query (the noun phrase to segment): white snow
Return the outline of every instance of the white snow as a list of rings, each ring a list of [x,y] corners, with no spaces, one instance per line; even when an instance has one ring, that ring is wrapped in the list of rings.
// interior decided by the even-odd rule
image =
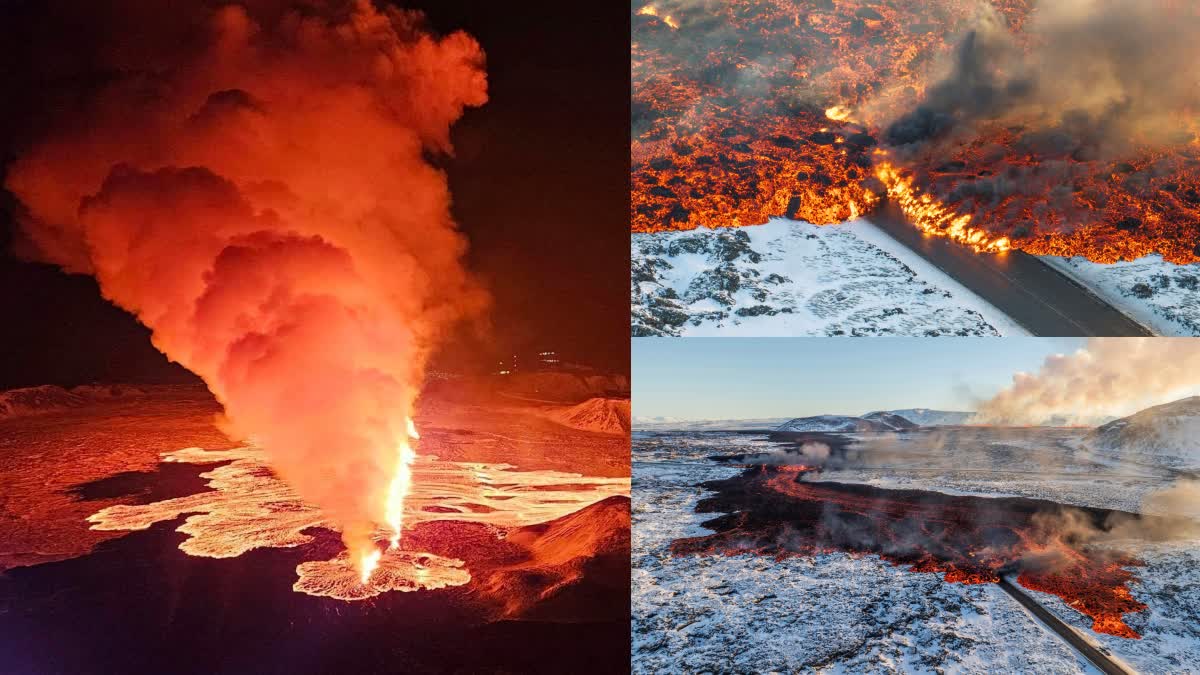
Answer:
[[[633,672],[1010,673],[1092,673],[1097,671],[996,586],[945,584],[938,575],[912,573],[872,556],[824,555],[776,560],[767,556],[671,556],[668,546],[675,539],[707,533],[700,524],[717,514],[695,514],[696,503],[706,494],[701,482],[732,476],[739,470],[707,459],[713,455],[768,453],[779,446],[762,435],[680,432],[633,435]],[[898,434],[859,434],[853,448],[867,468],[826,471],[820,479],[993,497],[1019,495],[1070,504],[1137,511],[1142,496],[1173,483],[1172,468],[1123,461],[1093,453],[1082,441],[1088,430],[1041,428],[1002,430],[959,427]],[[1129,640],[1090,631],[1091,620],[1054,596],[1027,590],[1052,612],[1125,663],[1144,673],[1200,673],[1200,540],[1139,544],[1137,554],[1147,566],[1135,568],[1131,592],[1150,609],[1124,618],[1144,639]]]
[[[959,335],[986,336],[1026,334],[1011,319],[864,220],[824,226],[777,218],[763,225],[743,228],[721,228],[632,235],[631,309],[635,335],[723,336],[854,335]]]
[[[853,557],[841,554],[779,560],[761,556],[671,556],[668,546],[673,539],[707,533],[699,524],[712,515],[694,513],[695,504],[704,493],[698,482],[731,476],[738,471],[703,459],[711,453],[744,451],[769,444],[737,435],[679,435],[634,440],[632,670],[636,673],[697,672],[948,673],[1029,672],[1067,674],[1095,672],[1069,648],[1030,617],[999,588],[988,585],[947,584],[934,574],[914,574],[871,556]]]
[[[1184,470],[1200,470],[1200,397],[1192,397],[1149,408],[1099,427],[1085,439],[1086,445],[1101,455],[1132,463],[1157,465]]]
[[[948,426],[968,424],[972,418],[976,417],[976,412],[958,411],[947,411],[919,408],[903,409],[871,412],[864,416],[874,415],[879,412],[897,415],[906,419],[920,426]]]
[[[1164,261],[1160,255],[1150,255],[1131,262],[1108,264],[1093,263],[1083,258],[1040,257],[1043,261],[1090,290],[1106,302],[1159,335],[1170,336],[1200,336],[1200,264],[1178,265]]]

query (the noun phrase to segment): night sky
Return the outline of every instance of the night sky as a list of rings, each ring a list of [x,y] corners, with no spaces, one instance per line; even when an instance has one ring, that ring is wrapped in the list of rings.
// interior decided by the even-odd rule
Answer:
[[[435,160],[449,172],[455,218],[472,242],[468,263],[494,295],[488,334],[466,327],[435,360],[435,367],[466,368],[492,361],[493,354],[550,348],[565,358],[608,371],[627,372],[629,360],[627,285],[628,273],[628,8],[616,3],[607,8],[544,2],[514,4],[446,1],[397,4],[425,10],[438,33],[464,29],[479,41],[488,55],[489,101],[483,108],[469,110],[454,128],[455,157]],[[149,343],[149,333],[129,315],[103,301],[92,278],[63,275],[53,267],[20,261],[11,251],[16,203],[8,193],[0,193],[0,316],[2,320],[0,388],[48,383],[71,384],[93,381],[181,381],[192,376],[167,362]],[[102,83],[105,74],[80,70],[100,25],[72,13],[77,3],[0,0],[0,94],[7,103],[0,115],[0,157],[6,165],[25,144],[38,137],[46,109],[69,104],[61,92],[78,90],[80,81]],[[134,40],[137,26],[123,25]]]

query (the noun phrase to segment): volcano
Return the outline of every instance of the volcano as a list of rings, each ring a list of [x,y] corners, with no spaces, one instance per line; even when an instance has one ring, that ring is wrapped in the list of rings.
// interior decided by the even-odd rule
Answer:
[[[612,671],[627,662],[629,575],[628,437],[577,430],[546,419],[542,403],[521,402],[494,379],[455,376],[427,386],[419,418],[424,432],[405,509],[403,538],[395,551],[378,532],[379,564],[365,583],[347,558],[333,521],[302,499],[273,473],[260,449],[230,446],[212,422],[220,406],[202,386],[152,386],[18,392],[0,399],[21,402],[19,413],[0,417],[0,480],[5,486],[6,511],[23,516],[1,519],[0,624],[11,638],[0,657],[13,672],[242,672],[253,655],[295,672],[327,672],[347,667],[366,672],[402,665],[417,671]],[[608,391],[601,377],[576,405]],[[420,637],[397,645],[396,634]],[[528,645],[554,642],[533,654]],[[461,650],[462,639],[479,648]]]

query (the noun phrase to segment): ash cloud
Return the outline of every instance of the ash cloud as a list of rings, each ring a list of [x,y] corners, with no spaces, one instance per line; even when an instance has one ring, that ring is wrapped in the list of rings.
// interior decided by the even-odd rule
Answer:
[[[1016,143],[1029,153],[1049,158],[1086,160],[1111,157],[1128,150],[1133,143],[1177,144],[1188,131],[1180,125],[1200,101],[1200,89],[1187,65],[1200,59],[1200,16],[1181,8],[1138,0],[1058,0],[1037,4],[1018,40],[995,11],[985,8],[956,49],[949,75],[929,88],[921,103],[888,126],[885,137],[892,145],[915,149],[928,143],[970,134],[974,123],[987,122],[1028,126]]]
[[[106,298],[134,314],[152,330],[155,347],[202,377],[223,405],[229,434],[261,444],[281,476],[338,522],[351,549],[367,546],[375,523],[383,522],[385,498],[429,352],[454,321],[477,314],[487,297],[462,264],[466,243],[450,218],[447,179],[426,157],[450,151],[449,128],[466,107],[483,105],[487,97],[483,50],[465,33],[433,35],[419,13],[358,2],[255,1],[221,6],[196,2],[182,7],[127,0],[98,7],[51,2],[51,10],[92,22],[110,41],[87,46],[88,64],[57,64],[61,71],[104,72],[104,78],[84,77],[41,137],[9,166],[7,186],[20,200],[24,250],[32,257],[96,277]]]

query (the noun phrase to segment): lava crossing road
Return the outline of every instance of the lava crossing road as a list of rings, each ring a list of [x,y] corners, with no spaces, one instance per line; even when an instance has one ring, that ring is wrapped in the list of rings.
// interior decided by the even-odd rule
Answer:
[[[1081,637],[1068,625],[1050,612],[1006,578],[1002,577],[998,585],[1032,613],[1044,624],[1056,633],[1093,665],[1108,675],[1133,675]]]
[[[1012,251],[1002,254],[978,254],[967,247],[944,237],[927,236],[908,222],[897,205],[889,203],[867,218],[871,223],[982,298],[1035,336],[1055,337],[1074,336],[1149,336],[1154,334],[1103,301],[1086,289],[1034,257],[1019,251]]]

